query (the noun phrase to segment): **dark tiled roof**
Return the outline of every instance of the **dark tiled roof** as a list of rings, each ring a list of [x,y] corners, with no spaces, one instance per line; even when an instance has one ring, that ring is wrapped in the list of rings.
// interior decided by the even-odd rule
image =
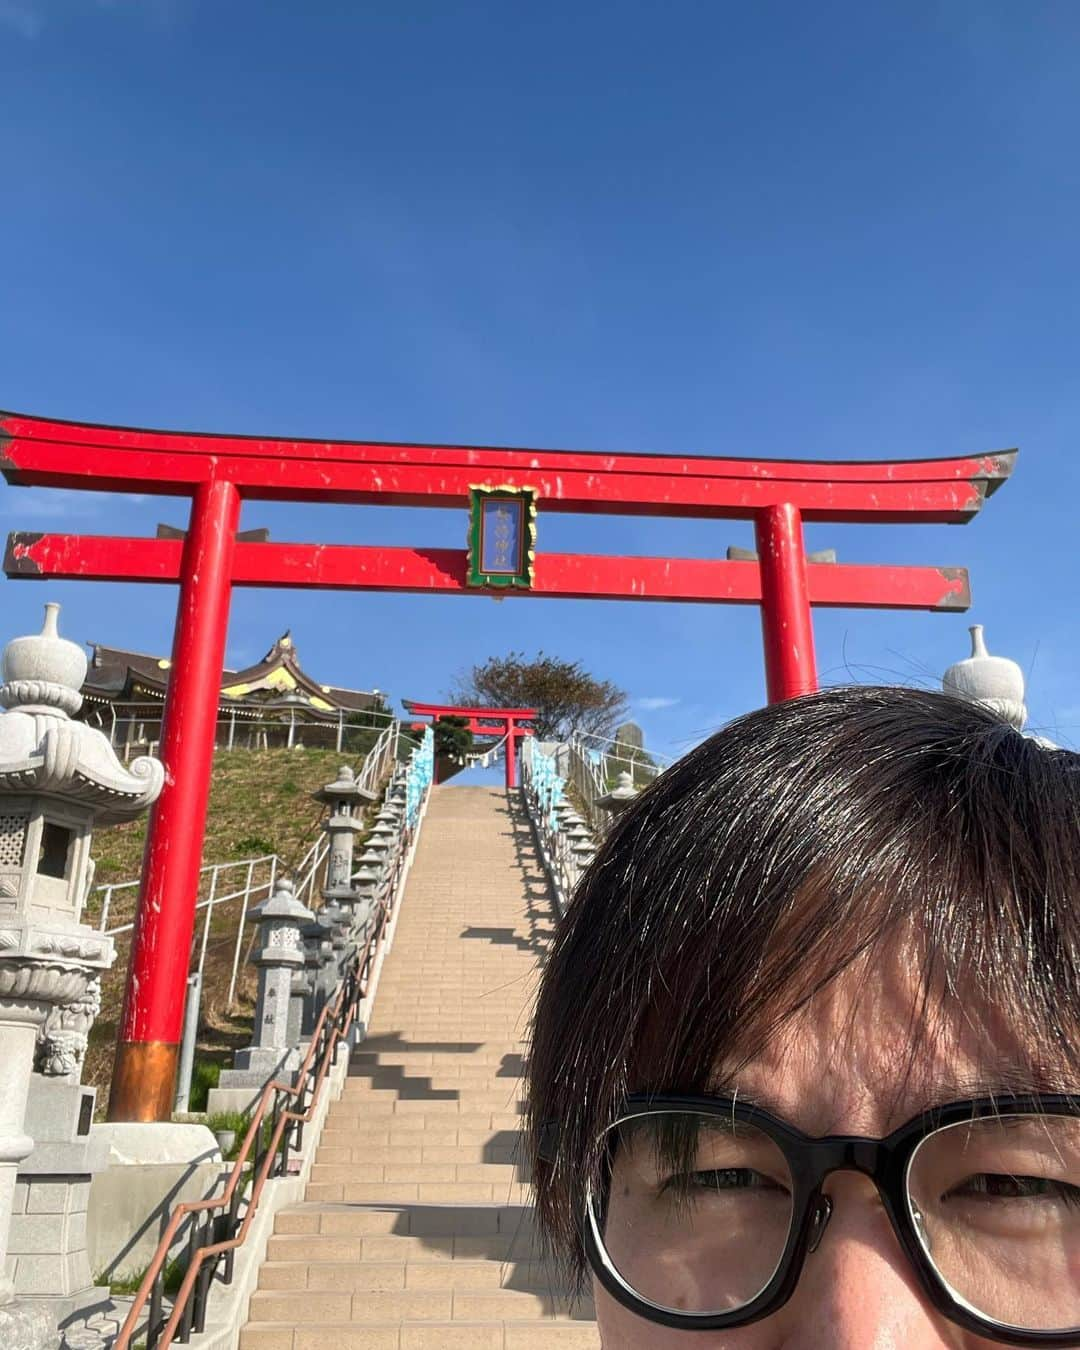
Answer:
[[[117,700],[124,700],[143,695],[163,697],[169,677],[170,663],[162,657],[91,643],[92,655],[83,691],[87,696]],[[224,670],[222,680],[222,687],[257,683],[279,668],[285,667],[296,681],[299,690],[349,712],[366,710],[381,704],[381,696],[365,691],[322,685],[303,670],[290,636],[287,632],[278,639],[260,661],[242,670]]]

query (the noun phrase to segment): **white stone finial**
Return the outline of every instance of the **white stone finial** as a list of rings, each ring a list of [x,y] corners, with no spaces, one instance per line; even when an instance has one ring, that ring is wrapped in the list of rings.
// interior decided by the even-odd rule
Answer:
[[[0,659],[0,705],[10,710],[0,717],[0,796],[44,793],[89,809],[99,824],[115,823],[140,814],[158,797],[164,782],[164,768],[156,758],[140,757],[128,766],[121,763],[107,737],[101,731],[73,718],[84,702],[80,690],[87,671],[87,657],[80,646],[59,636],[57,621],[59,605],[46,604],[43,630],[37,635],[17,637],[7,644]]]
[[[1025,703],[1025,683],[1022,668],[1010,659],[991,655],[986,647],[983,625],[970,626],[972,649],[970,657],[952,665],[944,674],[942,684],[946,691],[980,704],[1020,731],[1028,719]]]
[[[59,635],[58,626],[59,604],[51,601],[45,605],[44,624],[39,634],[14,638],[3,649],[2,662],[3,683],[0,687],[0,703],[9,708],[43,708],[54,715],[65,716],[73,714],[82,706],[81,687],[86,676],[88,661],[81,647]]]

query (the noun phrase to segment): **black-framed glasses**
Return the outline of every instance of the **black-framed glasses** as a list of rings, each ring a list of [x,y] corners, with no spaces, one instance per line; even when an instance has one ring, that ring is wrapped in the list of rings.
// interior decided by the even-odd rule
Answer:
[[[774,1312],[791,1297],[808,1254],[821,1243],[833,1209],[822,1188],[831,1172],[851,1169],[872,1178],[900,1245],[912,1263],[930,1300],[949,1320],[991,1339],[1022,1346],[1080,1346],[1080,1097],[1041,1094],[968,1100],[926,1111],[883,1139],[842,1136],[811,1138],[755,1106],[729,1097],[632,1096],[603,1138],[606,1162],[601,1193],[585,1195],[582,1234],[587,1258],[600,1283],[615,1299],[644,1318],[673,1328],[711,1330],[748,1324]]]

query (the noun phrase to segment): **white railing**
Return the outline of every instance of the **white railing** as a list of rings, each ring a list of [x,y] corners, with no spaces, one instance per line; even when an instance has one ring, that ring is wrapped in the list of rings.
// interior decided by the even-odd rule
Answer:
[[[582,872],[594,856],[596,836],[573,807],[566,796],[566,781],[558,772],[556,754],[544,751],[534,737],[523,741],[521,758],[523,799],[534,828],[543,865],[551,883],[559,913],[564,912]]]
[[[391,774],[396,763],[398,753],[400,724],[395,719],[381,732],[377,741],[365,757],[358,778],[358,784],[364,790],[377,793]]]
[[[386,709],[360,710],[355,714],[346,714],[343,709],[323,716],[301,704],[295,707],[267,708],[240,703],[235,707],[219,706],[214,745],[221,750],[291,748],[301,743],[310,748],[334,749],[341,753],[352,753],[365,737],[396,722],[395,714]],[[159,702],[88,703],[84,705],[83,719],[102,730],[126,761],[134,753],[145,753],[160,743],[164,705]],[[363,720],[355,723],[349,720],[353,715]]]
[[[671,761],[664,757],[607,738],[575,732],[566,747],[568,773],[583,807],[588,822],[598,839],[605,834],[613,818],[611,813],[597,804],[615,785],[620,773],[629,773],[635,787],[643,787],[657,777]]]
[[[204,896],[196,905],[197,910],[243,898],[248,898],[254,891],[270,893],[281,861],[277,854],[268,854],[228,862],[207,864],[200,868],[198,894]],[[135,927],[134,919],[109,927],[109,921],[114,899],[119,894],[137,890],[142,879],[138,878],[126,882],[102,884],[94,888],[93,894],[103,895],[98,931],[114,936],[131,931]],[[222,890],[223,876],[228,878]],[[238,878],[228,874],[237,874]]]
[[[205,913],[196,967],[198,974],[202,976],[215,908],[240,900],[228,995],[228,1005],[233,1005],[241,956],[245,924],[249,910],[272,894],[278,876],[289,869],[280,856],[275,853],[228,862],[207,864],[201,868],[196,913]],[[311,907],[319,875],[329,849],[329,840],[322,833],[312,844],[294,872],[297,898]],[[109,926],[109,919],[115,895],[138,889],[140,879],[127,882],[104,884],[94,890],[104,896],[97,930],[114,937],[134,930],[135,919]]]
[[[229,1007],[234,1003],[246,918],[250,909],[271,895],[278,875],[289,869],[279,854],[272,853],[231,861],[205,864],[200,868],[196,912],[206,911],[196,969],[201,978],[215,909],[220,905],[240,901],[228,997]],[[377,795],[394,769],[398,747],[399,723],[395,719],[383,731],[361,765],[357,776],[360,786]],[[328,835],[317,825],[319,832],[293,872],[296,898],[312,908],[315,899],[318,879],[329,850]],[[109,921],[115,898],[134,891],[136,899],[141,877],[124,882],[104,883],[94,888],[92,894],[101,896],[101,910],[97,925],[100,932],[115,936],[134,931],[135,919],[110,926]]]
[[[599,756],[618,772],[632,768],[651,779],[675,762],[672,757],[651,749],[635,746],[609,736],[577,731],[572,734],[571,739],[589,748],[593,754]]]

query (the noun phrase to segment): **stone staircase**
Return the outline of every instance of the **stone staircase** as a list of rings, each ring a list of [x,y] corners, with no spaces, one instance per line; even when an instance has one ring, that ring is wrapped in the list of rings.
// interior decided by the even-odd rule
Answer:
[[[550,892],[534,851],[530,826],[516,793],[480,788],[434,789],[391,952],[384,967],[369,1036],[354,1056],[344,1094],[329,1111],[304,1204],[280,1212],[241,1339],[241,1350],[582,1350],[600,1346],[589,1300],[571,1301],[542,1258],[536,1238],[529,1184],[520,1162],[521,1069],[537,972],[555,921]]]

